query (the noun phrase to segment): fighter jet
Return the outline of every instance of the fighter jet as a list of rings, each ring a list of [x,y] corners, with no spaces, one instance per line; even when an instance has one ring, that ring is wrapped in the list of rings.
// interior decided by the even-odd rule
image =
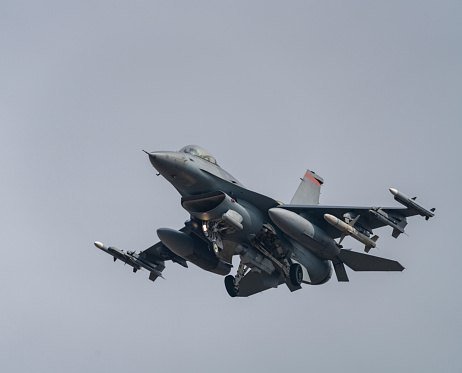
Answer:
[[[389,188],[395,200],[405,207],[348,207],[319,205],[320,190],[325,180],[313,171],[307,170],[290,204],[284,204],[274,199],[245,188],[237,179],[218,165],[216,159],[208,152],[199,146],[189,145],[178,151],[146,152],[152,165],[181,195],[181,206],[191,215],[181,229],[160,228],[156,231],[160,241],[147,249],[138,253],[131,251],[126,252],[95,241],[96,247],[131,266],[135,272],[142,268],[150,272],[149,279],[153,281],[162,276],[166,261],[171,261],[186,267],[191,263],[205,270],[223,276],[226,290],[231,297],[246,297],[285,284],[292,291],[300,290],[303,284],[317,285],[326,283],[335,271],[337,281],[349,282],[345,265],[354,271],[401,271],[405,268],[399,262],[367,254],[371,249],[376,247],[378,236],[372,236],[375,229],[386,226],[392,227],[392,236],[396,238],[404,231],[409,216],[420,215],[428,219],[434,216],[435,209],[427,209],[394,188]],[[366,253],[357,252],[342,248],[342,242],[348,235],[364,245]],[[238,256],[240,261],[234,276],[230,275],[233,256]]]

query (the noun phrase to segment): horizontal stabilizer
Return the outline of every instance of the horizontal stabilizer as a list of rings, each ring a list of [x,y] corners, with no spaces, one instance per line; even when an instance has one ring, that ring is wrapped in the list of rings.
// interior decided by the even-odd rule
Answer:
[[[336,257],[339,259],[350,268],[355,271],[403,271],[404,268],[399,262],[366,254],[341,249],[340,254]]]
[[[334,268],[337,279],[340,282],[349,282],[349,281],[345,268],[344,263],[337,259],[333,261]]]

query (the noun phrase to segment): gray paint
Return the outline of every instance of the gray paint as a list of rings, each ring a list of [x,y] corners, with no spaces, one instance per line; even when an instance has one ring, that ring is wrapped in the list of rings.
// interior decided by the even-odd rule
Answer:
[[[301,205],[314,205],[319,204],[320,190],[323,183],[323,179],[315,173],[313,171],[307,170],[304,176],[301,180],[301,182],[290,203],[290,204]]]
[[[295,370],[358,372],[362,371],[457,371],[462,364],[460,349],[462,342],[462,273],[452,264],[462,262],[462,252],[458,246],[462,181],[460,173],[461,143],[461,2],[253,2],[67,2],[3,1],[1,8],[0,158],[2,174],[1,271],[0,365],[3,371],[92,372],[117,372],[153,370],[190,371],[193,367],[204,372],[250,370],[283,371],[289,366]],[[428,222],[411,219],[399,241],[390,236],[391,228],[382,228],[380,256],[398,259],[407,269],[400,274],[348,272],[351,283],[341,285],[334,280],[304,292],[271,291],[236,302],[223,293],[222,283],[199,269],[170,266],[171,275],[154,283],[122,267],[90,244],[97,239],[131,250],[143,250],[157,240],[155,230],[163,225],[179,229],[188,215],[177,202],[178,193],[164,180],[156,178],[141,149],[178,149],[189,142],[201,144],[219,157],[217,162],[250,188],[289,203],[307,166],[325,177],[320,203],[383,206],[394,203],[387,189],[394,186],[428,207],[437,207],[437,217]],[[223,358],[224,346],[233,346],[233,358]],[[351,240],[347,246],[361,251],[361,245]],[[285,341],[276,351],[275,339]]]
[[[187,145],[178,152],[146,152],[153,167],[177,189],[181,196],[181,204],[190,214],[191,218],[180,231],[162,228],[157,230],[159,239],[175,256],[157,256],[158,244],[140,253],[139,257],[151,257],[164,268],[164,260],[176,261],[177,255],[207,271],[227,276],[232,267],[232,257],[238,254],[240,263],[234,275],[228,275],[225,279],[225,287],[230,297],[247,297],[285,283],[291,292],[301,289],[301,283],[322,284],[331,278],[331,265],[326,260],[333,262],[338,282],[349,282],[343,263],[355,271],[401,271],[405,268],[397,261],[371,256],[343,249],[342,242],[347,235],[365,244],[365,253],[376,247],[377,235],[369,238],[373,233],[372,229],[391,225],[387,219],[378,219],[377,211],[381,211],[380,217],[391,215],[405,222],[405,217],[419,213],[427,218],[435,216],[415,203],[404,202],[407,209],[321,206],[276,205],[275,201],[237,185],[229,173],[220,167],[213,156],[204,149],[195,145]],[[303,185],[295,192],[300,196],[318,196],[323,179],[307,171]],[[94,245],[133,267],[135,272],[140,268],[132,252],[125,253],[116,249],[106,248],[97,241]],[[334,241],[335,235],[330,235],[326,229],[320,228],[312,222],[322,222],[321,215],[328,224],[324,227],[333,227],[342,232],[339,242]],[[327,213],[332,211],[343,212],[342,220]],[[393,195],[400,197],[399,201],[403,201],[405,196],[390,188]],[[240,282],[244,282],[244,292],[240,292]],[[220,189],[230,190],[231,197]],[[159,277],[159,270],[155,269],[154,274]],[[360,219],[363,212],[369,215]],[[268,206],[261,201],[271,201]],[[295,245],[291,238],[301,245]]]

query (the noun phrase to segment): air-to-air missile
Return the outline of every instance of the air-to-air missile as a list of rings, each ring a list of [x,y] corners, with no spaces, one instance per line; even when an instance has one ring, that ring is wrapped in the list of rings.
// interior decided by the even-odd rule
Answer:
[[[94,243],[94,245],[101,250],[113,256],[114,258],[114,262],[118,259],[127,264],[133,267],[135,272],[140,269],[140,265],[136,264],[135,259],[130,255],[122,250],[120,250],[114,247],[108,247],[106,246],[102,243],[98,241]]]
[[[433,208],[429,210],[425,208],[416,202],[415,203],[416,197],[412,198],[410,198],[397,190],[398,189],[390,188],[389,190],[393,195],[395,200],[407,207],[416,211],[419,215],[423,216],[427,220],[431,217],[435,216],[434,215],[435,208]]]
[[[93,244],[101,250],[113,256],[115,261],[118,259],[127,264],[133,267],[133,272],[135,272],[142,268],[143,268],[151,272],[156,276],[163,277],[160,271],[155,268],[156,264],[149,263],[137,254],[134,252],[125,252],[114,247],[108,247],[98,241]]]
[[[381,208],[374,207],[368,211],[375,216],[378,220],[387,225],[393,228],[392,237],[397,238],[401,233],[405,233],[404,228],[407,224],[406,217],[398,217],[389,213],[384,212]]]
[[[324,219],[330,224],[339,230],[343,232],[342,236],[339,242],[340,245],[345,236],[349,235],[365,245],[365,251],[369,252],[371,248],[376,248],[376,242],[379,237],[376,234],[374,237],[370,238],[363,234],[357,231],[353,226],[360,216],[359,215],[349,224],[348,224],[334,216],[329,214],[324,214]]]

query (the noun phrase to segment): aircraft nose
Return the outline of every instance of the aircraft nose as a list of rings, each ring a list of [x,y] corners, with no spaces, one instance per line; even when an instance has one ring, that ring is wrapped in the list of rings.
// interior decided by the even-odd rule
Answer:
[[[148,154],[150,162],[159,173],[166,177],[169,176],[169,177],[176,176],[181,173],[184,167],[184,163],[181,156],[175,152],[145,152]]]
[[[146,152],[148,155],[151,163],[160,173],[162,169],[169,168],[170,164],[171,163],[169,155],[165,152]]]
[[[158,162],[157,158],[158,158],[156,153],[151,153],[145,152],[148,154],[149,158],[150,161],[153,166],[156,167],[156,162]]]

